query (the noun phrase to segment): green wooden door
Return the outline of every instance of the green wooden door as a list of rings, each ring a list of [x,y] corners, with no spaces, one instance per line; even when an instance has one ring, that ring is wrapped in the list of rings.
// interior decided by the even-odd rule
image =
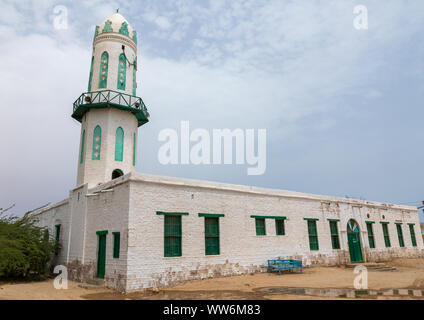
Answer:
[[[100,278],[104,278],[105,274],[106,251],[106,236],[106,234],[99,235],[98,255],[97,262],[97,277]]]
[[[347,228],[348,242],[349,249],[350,259],[352,263],[359,262],[363,262],[363,257],[362,253],[360,237],[359,228],[358,224],[353,220],[349,220]]]

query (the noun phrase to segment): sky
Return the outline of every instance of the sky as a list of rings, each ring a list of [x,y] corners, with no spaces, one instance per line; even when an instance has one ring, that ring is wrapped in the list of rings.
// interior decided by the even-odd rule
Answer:
[[[149,108],[150,122],[139,129],[137,172],[214,181],[418,206],[424,198],[423,144],[424,44],[424,2],[415,0],[357,1],[222,0],[136,1],[82,0],[78,1],[22,0],[18,1],[0,0],[0,85],[1,95],[0,140],[0,209],[15,204],[11,212],[20,215],[35,208],[67,198],[70,190],[76,186],[80,124],[71,117],[73,102],[87,89],[94,29],[118,8],[138,34],[138,94]],[[267,129],[266,170],[263,175],[247,175],[247,165],[163,165],[158,160],[158,152],[163,143],[157,138],[162,129],[180,130],[181,121],[189,121],[191,129]],[[365,4],[368,12],[368,29],[357,30],[354,26],[354,7]],[[55,28],[58,8],[65,8],[67,28]]]

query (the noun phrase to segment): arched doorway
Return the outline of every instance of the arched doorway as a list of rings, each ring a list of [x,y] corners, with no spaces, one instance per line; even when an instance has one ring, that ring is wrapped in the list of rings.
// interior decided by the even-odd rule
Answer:
[[[359,262],[363,262],[363,257],[361,245],[360,235],[360,231],[358,223],[354,220],[352,219],[348,221],[347,228],[348,243],[349,249],[350,259],[352,263]]]
[[[112,180],[113,180],[120,177],[124,175],[122,171],[123,170],[117,169],[113,171],[112,174]]]

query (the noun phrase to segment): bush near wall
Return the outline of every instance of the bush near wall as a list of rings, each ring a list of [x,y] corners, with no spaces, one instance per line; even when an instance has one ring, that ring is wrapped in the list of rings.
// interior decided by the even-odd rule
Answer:
[[[38,227],[34,225],[34,221],[26,215],[22,218],[11,216],[7,217],[0,215],[0,278],[26,278],[35,275],[44,275],[48,270],[51,258],[58,246],[54,240],[49,238],[48,231],[44,228]]]

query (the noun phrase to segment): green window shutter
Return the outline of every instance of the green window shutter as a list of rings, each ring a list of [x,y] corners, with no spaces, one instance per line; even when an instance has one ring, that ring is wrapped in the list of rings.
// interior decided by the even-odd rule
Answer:
[[[255,218],[256,230],[256,235],[259,236],[266,235],[266,232],[265,219],[261,218]]]
[[[175,257],[182,256],[182,230],[181,215],[164,215],[164,257]]]
[[[134,60],[133,65],[133,93],[132,91],[133,96],[136,96],[137,83],[136,80],[136,70],[137,72],[136,60]]]
[[[125,90],[126,84],[126,58],[124,53],[123,53],[119,56],[118,75],[117,89],[124,90]]]
[[[369,247],[371,248],[375,248],[375,243],[374,239],[373,228],[372,223],[366,223],[368,235]]]
[[[220,241],[219,222],[219,218],[211,217],[206,217],[204,218],[205,226],[205,254],[208,255],[219,255],[220,253]]]
[[[404,243],[402,228],[401,224],[396,224],[397,231],[398,235],[399,245],[400,247],[404,247],[405,246]]]
[[[84,156],[85,138],[85,130],[83,130],[81,145],[81,149],[80,153],[81,151],[80,158],[80,164],[84,163],[83,162]]]
[[[308,228],[309,240],[310,250],[319,250],[318,236],[317,231],[316,221],[314,220],[307,220]]]
[[[338,230],[337,221],[330,221],[330,229],[332,244],[332,248],[335,249],[340,249],[340,244]]]
[[[284,219],[275,219],[276,233],[276,235],[285,235],[285,232]]]
[[[115,161],[123,161],[123,157],[124,139],[124,132],[122,128],[120,127],[118,127],[116,131],[115,151]]]
[[[92,82],[93,70],[94,56],[92,56],[90,71],[89,77],[88,92],[92,91],[91,90],[91,84]]]
[[[106,51],[102,53],[101,57],[100,66],[99,85],[99,89],[101,88],[105,88],[107,87],[108,67],[108,62],[109,56],[107,52]]]
[[[93,140],[92,159],[93,160],[100,160],[101,146],[101,130],[100,126],[96,126],[95,130],[94,128]]]
[[[136,164],[136,133],[134,133],[133,146],[133,166],[137,165]]]
[[[113,232],[114,239],[113,254],[113,258],[118,259],[119,259],[120,253],[120,232]]]
[[[384,223],[386,224],[382,224],[384,239],[386,248],[387,247],[391,247],[390,238],[388,228],[388,224]]]
[[[409,227],[411,238],[412,246],[416,247],[417,245],[416,238],[415,234],[414,225],[410,224]]]

